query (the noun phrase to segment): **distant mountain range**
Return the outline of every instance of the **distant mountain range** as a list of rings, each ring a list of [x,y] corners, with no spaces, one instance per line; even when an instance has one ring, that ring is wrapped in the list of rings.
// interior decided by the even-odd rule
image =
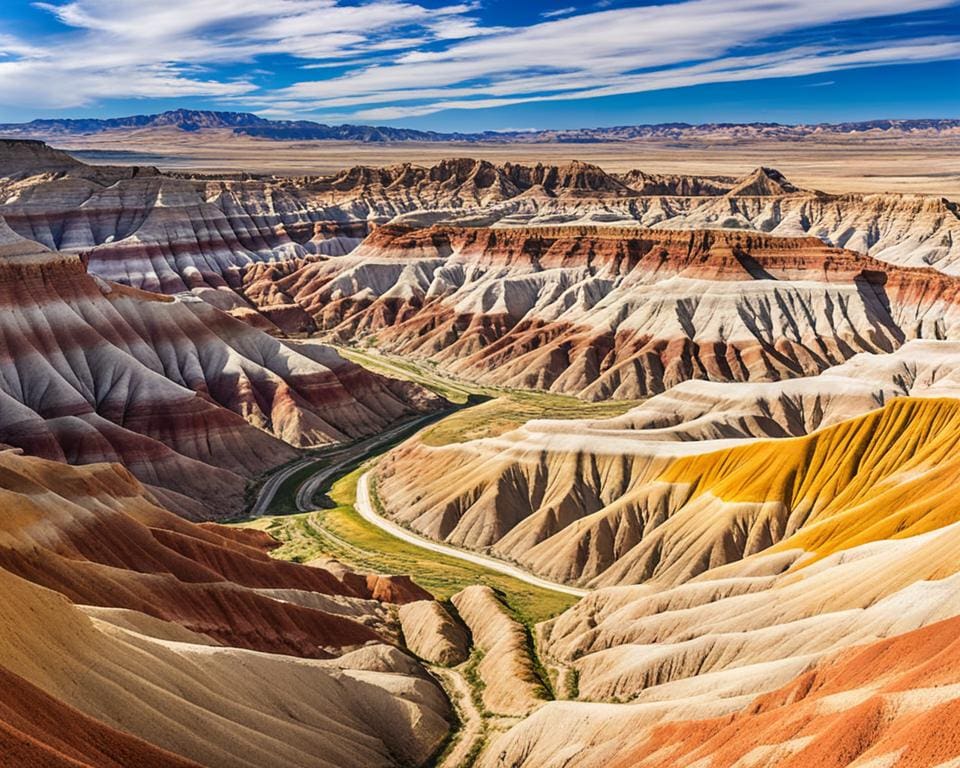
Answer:
[[[960,119],[876,120],[856,122],[785,125],[777,123],[712,123],[704,124],[670,123],[578,129],[465,133],[444,133],[390,127],[345,124],[336,126],[305,120],[269,120],[250,113],[177,109],[158,114],[105,119],[46,119],[17,124],[0,124],[0,136],[49,139],[57,137],[159,128],[171,128],[192,132],[214,129],[231,129],[235,134],[274,140],[337,140],[367,143],[408,141],[423,142],[456,142],[593,143],[621,142],[652,138],[679,140],[716,137],[798,139],[813,135],[837,135],[868,132],[896,135],[921,135],[960,134]]]

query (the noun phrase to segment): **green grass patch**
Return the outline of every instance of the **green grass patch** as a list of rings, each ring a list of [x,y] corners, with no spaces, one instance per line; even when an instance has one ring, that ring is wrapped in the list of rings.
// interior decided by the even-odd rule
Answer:
[[[337,346],[337,351],[344,357],[370,370],[392,378],[397,378],[414,382],[443,397],[452,403],[461,405],[466,404],[471,395],[482,395],[489,394],[488,388],[455,379],[447,375],[437,372],[432,364],[384,354],[372,350]]]
[[[636,406],[639,401],[623,401],[586,402],[575,397],[539,391],[518,390],[486,386],[460,380],[440,372],[430,361],[416,361],[371,350],[348,347],[336,347],[341,355],[375,372],[389,376],[415,382],[458,405],[469,405],[422,432],[422,439],[427,445],[438,446],[498,435],[517,428],[531,419],[561,419],[606,418],[619,415]]]
[[[579,698],[579,670],[575,667],[571,667],[567,670],[566,691],[566,698],[574,700]]]
[[[358,468],[334,483],[328,495],[335,507],[302,514],[262,518],[242,525],[267,531],[282,543],[272,554],[276,557],[303,563],[321,557],[332,557],[357,570],[390,574],[407,574],[439,600],[445,600],[471,584],[485,584],[500,592],[506,604],[525,625],[531,625],[555,616],[576,602],[576,597],[535,586],[471,563],[427,550],[397,539],[363,519],[354,508],[357,483],[365,468]]]
[[[490,401],[458,411],[421,432],[421,440],[428,446],[440,446],[482,438],[498,436],[521,426],[532,419],[560,419],[607,418],[619,415],[636,406],[638,401],[610,401],[594,403],[582,401],[577,398],[549,393],[509,391]]]

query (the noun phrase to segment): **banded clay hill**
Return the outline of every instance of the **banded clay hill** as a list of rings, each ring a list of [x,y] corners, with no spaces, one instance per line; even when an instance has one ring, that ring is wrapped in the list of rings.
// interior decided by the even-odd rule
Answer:
[[[536,629],[540,657],[564,687],[563,701],[548,703],[492,742],[481,765],[586,765],[804,765],[822,759],[833,765],[942,765],[955,758],[955,674],[947,663],[957,605],[955,547],[960,514],[954,495],[958,404],[950,342],[911,342],[875,368],[864,354],[818,378],[771,384],[687,384],[609,422],[535,422],[499,438],[441,447],[414,441],[390,456],[377,472],[378,493],[391,515],[425,535],[482,550],[556,580],[585,584],[594,590],[570,610]]]
[[[769,165],[738,175],[606,171],[585,162],[522,164],[448,158],[434,165],[355,166],[325,177],[166,173],[150,167],[92,166],[39,142],[0,140],[0,596],[0,763],[29,766],[405,766],[552,768],[624,766],[950,766],[960,759],[957,668],[960,396],[960,208],[938,195],[832,194],[803,188]],[[256,528],[215,524],[282,496],[300,512]],[[519,403],[561,417],[615,404],[614,418],[531,418]],[[480,437],[454,433],[455,419],[478,413]],[[510,428],[496,429],[497,407],[514,409]]]
[[[75,463],[120,461],[176,508],[193,517],[225,517],[238,512],[247,480],[295,455],[294,447],[338,442],[373,433],[402,418],[437,407],[437,399],[413,386],[371,375],[319,344],[300,344],[296,348],[190,294],[161,295],[108,280],[93,272],[88,257],[66,250],[52,250],[0,223],[0,323],[5,344],[2,365],[3,441],[35,455]],[[130,215],[121,208],[114,216]]]
[[[445,696],[423,669],[395,646],[398,629],[389,606],[428,597],[411,582],[337,575],[327,570],[274,561],[267,555],[270,539],[193,525],[162,508],[137,480],[116,464],[74,468],[8,451],[0,454],[0,483],[4,506],[1,578],[3,583],[0,627],[5,683],[2,709],[4,756],[30,765],[281,766],[317,765],[358,766],[423,763],[447,734],[448,705]]]
[[[677,231],[569,226],[506,228],[409,228],[389,224],[372,233],[350,256],[313,263],[269,284],[303,307],[326,334],[340,342],[375,337],[378,348],[437,363],[454,375],[488,384],[545,390],[592,399],[637,399],[694,378],[722,381],[765,381],[818,373],[860,352],[890,352],[911,338],[955,338],[956,280],[932,269],[903,267],[834,247],[812,237],[784,237],[730,230]],[[262,295],[258,276],[247,289],[248,295]]]

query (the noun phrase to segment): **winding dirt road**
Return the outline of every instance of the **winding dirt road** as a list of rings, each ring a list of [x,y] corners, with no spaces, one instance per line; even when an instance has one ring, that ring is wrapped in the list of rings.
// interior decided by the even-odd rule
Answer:
[[[421,548],[485,567],[512,577],[534,586],[579,597],[590,595],[590,590],[581,589],[539,578],[519,567],[511,565],[495,558],[455,548],[417,535],[378,514],[375,510],[369,493],[369,472],[359,478],[357,489],[356,508],[361,517],[393,536]]]

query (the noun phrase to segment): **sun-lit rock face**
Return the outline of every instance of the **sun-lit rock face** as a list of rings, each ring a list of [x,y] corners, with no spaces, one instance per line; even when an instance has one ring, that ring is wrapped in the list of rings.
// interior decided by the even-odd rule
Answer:
[[[622,584],[598,589],[560,616],[537,627],[543,662],[576,680],[574,701],[549,703],[491,744],[482,765],[561,766],[578,754],[578,765],[806,765],[823,760],[836,765],[942,765],[960,756],[960,742],[933,735],[954,732],[960,694],[953,662],[960,600],[957,548],[960,544],[960,508],[955,497],[959,399],[930,397],[893,399],[885,407],[793,439],[745,440],[720,449],[716,440],[683,452],[669,450],[684,443],[658,441],[660,465],[624,495],[625,512],[614,520],[609,513],[619,500],[568,525],[580,547],[551,548],[555,560],[603,547],[606,531],[622,533],[655,496],[659,506],[638,540],[598,582]],[[611,465],[636,463],[621,443],[581,434],[566,440],[573,455],[593,440],[595,454],[564,464],[569,476],[588,477],[566,508],[569,515],[580,503],[590,507],[598,477],[600,494],[615,480]],[[540,465],[540,487],[548,494],[568,481],[559,475],[560,463],[548,459]],[[513,448],[513,476],[522,474],[523,451]],[[506,475],[497,490],[509,494]]]
[[[272,560],[266,552],[272,541],[263,534],[189,523],[162,508],[129,472],[115,464],[71,467],[6,451],[0,454],[0,497],[4,511],[0,525],[0,640],[3,685],[0,732],[6,760],[22,754],[29,765],[276,766],[389,766],[423,763],[447,733],[449,707],[441,690],[418,664],[393,645],[399,634],[389,606],[376,599],[365,578]],[[429,596],[406,580],[399,580],[393,590],[398,602],[420,601]]]
[[[737,179],[606,172],[585,163],[527,166],[452,159],[431,167],[353,168],[330,177],[291,179],[208,178],[165,175],[148,168],[91,168],[39,143],[0,142],[0,442],[44,459],[0,451],[0,753],[29,766],[381,766],[425,764],[448,735],[450,703],[421,663],[460,664],[475,644],[481,701],[509,731],[492,737],[477,765],[522,768],[661,766],[949,766],[957,757],[956,617],[960,612],[960,510],[955,489],[960,435],[957,206],[917,195],[831,196],[798,188],[770,167]],[[407,578],[352,573],[341,564],[307,567],[272,560],[267,535],[186,521],[233,513],[248,478],[293,456],[295,447],[365,436],[438,403],[419,389],[365,373],[319,343],[277,337],[316,332],[428,359],[469,380],[600,398],[653,396],[615,420],[535,421],[500,437],[437,447],[414,438],[379,463],[374,481],[387,514],[425,535],[506,558],[550,579],[596,588],[571,609],[533,630],[542,668],[530,654],[527,632],[489,587],[471,586],[444,608]],[[572,700],[544,703],[545,682]]]
[[[470,642],[466,631],[441,604],[433,600],[424,600],[405,604],[399,607],[398,616],[401,626],[405,643],[412,652],[431,663],[446,666],[453,666],[466,662],[469,652]]]
[[[502,437],[438,447],[413,440],[392,455],[378,468],[378,487],[391,515],[426,535],[475,549],[486,548],[553,580],[600,585],[683,582],[728,563],[768,551],[822,556],[866,541],[917,534],[960,519],[960,510],[949,491],[956,468],[946,458],[957,448],[957,400],[929,398],[892,400],[882,409],[789,440],[690,440],[678,425],[669,436],[625,428],[622,422],[533,422]]]
[[[154,292],[171,293],[190,291],[222,309],[249,309],[249,304],[236,294],[242,270],[250,264],[308,257],[314,254],[341,254],[352,248],[367,231],[363,220],[347,221],[351,216],[327,207],[297,185],[281,181],[241,181],[173,177],[149,168],[91,167],[37,142],[4,141],[0,146],[0,214],[17,233],[52,250],[83,253],[92,272],[106,279]]]
[[[183,513],[195,517],[226,516],[237,513],[247,479],[294,456],[293,447],[341,441],[375,432],[395,420],[434,406],[436,401],[416,387],[372,375],[318,344],[303,343],[294,348],[190,296],[173,298],[137,290],[91,276],[78,256],[50,252],[0,225],[0,338],[4,339],[0,361],[0,442],[19,447],[32,454],[77,464],[119,460]]]
[[[94,274],[139,288],[166,293],[190,291],[223,309],[250,310],[250,302],[241,295],[245,270],[264,275],[259,265],[342,256],[356,247],[373,226],[398,217],[411,223],[481,224],[502,226],[611,225],[683,229],[726,228],[789,236],[805,235],[909,267],[931,265],[945,272],[960,270],[960,222],[956,205],[943,199],[901,195],[833,196],[798,189],[774,169],[761,168],[741,179],[650,174],[639,170],[617,176],[580,161],[558,166],[498,165],[464,158],[447,160],[427,169],[407,164],[383,168],[355,167],[329,177],[281,179],[223,179],[164,175],[153,169],[86,165],[40,143],[7,140],[0,147],[0,214],[17,233],[55,250],[84,252]],[[278,314],[282,323],[302,326],[306,319],[290,305]]]
[[[451,602],[470,631],[475,645],[482,656],[476,668],[476,673],[482,682],[481,698],[485,709],[498,715],[518,717],[528,714],[542,701],[539,691],[541,685],[527,649],[527,638],[523,626],[511,616],[489,586],[473,585],[452,596]]]
[[[712,231],[688,232],[590,227],[494,228],[409,227],[391,224],[379,228],[348,256],[304,265],[278,277],[273,284],[282,301],[302,307],[326,335],[347,342],[370,338],[382,349],[431,360],[455,375],[489,384],[540,389],[593,399],[645,397],[690,379],[762,382],[815,374],[860,352],[889,353],[911,338],[950,338],[958,335],[957,279],[930,270],[897,267],[824,244],[816,238],[784,238],[745,232]]]
[[[956,655],[958,619],[953,617],[879,640],[857,638],[851,646],[796,660],[794,673],[778,674],[771,664],[747,664],[736,672],[742,682],[721,688],[721,680],[713,678],[713,688],[700,693],[675,686],[672,697],[624,705],[596,703],[556,703],[545,706],[492,744],[481,766],[509,764],[523,768],[561,768],[575,755],[583,768],[680,765],[733,767],[746,764],[765,768],[798,767],[818,764],[864,768],[881,764],[925,768],[954,764],[960,752],[957,740],[958,710]],[[730,696],[713,696],[722,690]]]

